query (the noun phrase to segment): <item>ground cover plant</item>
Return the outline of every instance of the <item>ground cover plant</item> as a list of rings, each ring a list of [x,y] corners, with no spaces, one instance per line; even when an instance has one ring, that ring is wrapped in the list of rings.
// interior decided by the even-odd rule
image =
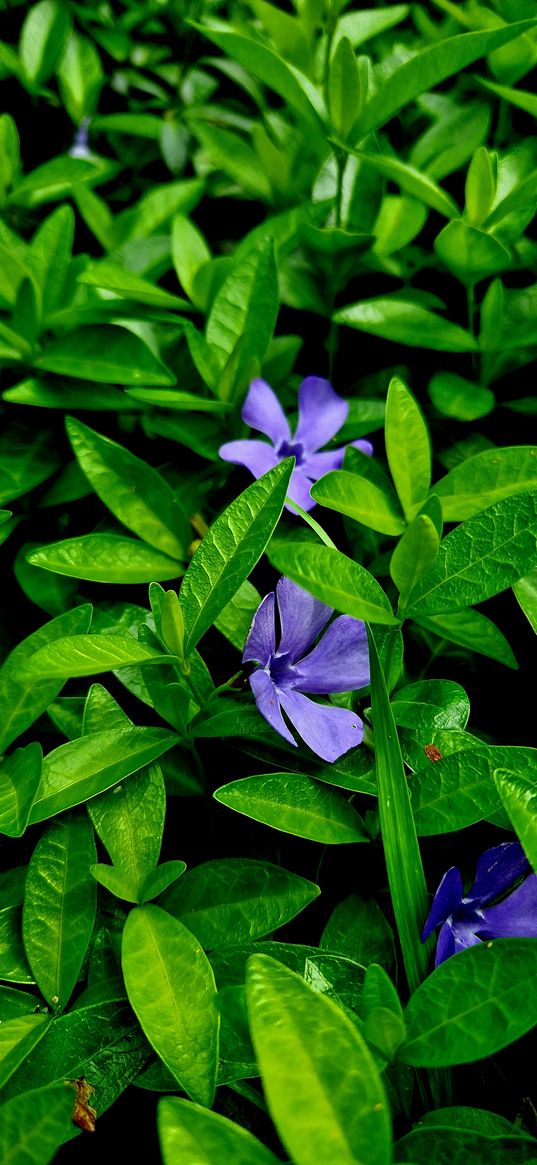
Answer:
[[[3,596],[0,624],[0,1159],[12,1165],[115,1161],[118,1153],[170,1165],[429,1165],[537,1163],[534,1029],[537,1023],[537,759],[533,741],[532,637],[537,629],[537,447],[531,444],[537,340],[536,1],[508,0],[361,5],[340,0],[11,1],[2,6],[0,153],[0,520]]]

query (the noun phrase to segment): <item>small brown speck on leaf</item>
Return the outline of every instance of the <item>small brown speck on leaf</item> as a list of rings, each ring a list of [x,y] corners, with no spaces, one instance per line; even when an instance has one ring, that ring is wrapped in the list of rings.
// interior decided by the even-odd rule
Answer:
[[[442,759],[442,754],[435,744],[431,743],[424,746],[424,752],[430,761],[435,762]]]
[[[72,1116],[72,1121],[80,1128],[84,1131],[93,1133],[96,1129],[96,1124],[97,1110],[88,1103],[95,1090],[83,1077],[73,1080],[66,1080],[64,1083],[69,1087],[73,1087],[75,1091],[75,1101]]]

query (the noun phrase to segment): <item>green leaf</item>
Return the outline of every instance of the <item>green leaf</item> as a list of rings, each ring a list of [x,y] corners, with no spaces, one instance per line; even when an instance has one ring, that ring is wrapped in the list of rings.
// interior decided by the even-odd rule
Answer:
[[[426,947],[421,944],[420,937],[427,906],[427,892],[410,799],[410,794],[393,715],[373,633],[368,629],[371,682],[372,715],[375,738],[375,755],[378,795],[379,820],[393,908],[409,986],[412,991],[424,976],[427,962]]]
[[[470,352],[477,350],[477,341],[469,332],[409,299],[401,298],[398,294],[391,297],[387,296],[361,301],[338,310],[332,317],[335,323],[344,324],[386,339],[411,346],[443,351]]]
[[[363,899],[357,894],[351,894],[342,900],[333,911],[323,931],[320,941],[321,948],[340,953],[347,956],[365,967],[374,962],[390,967],[394,960],[394,938],[393,931],[374,898]]]
[[[470,712],[470,702],[466,693],[460,685],[450,680],[423,680],[410,684],[398,690],[392,700],[392,712],[396,724],[423,733],[431,732],[436,728],[448,729],[465,728]]]
[[[61,307],[65,291],[66,280],[70,262],[74,236],[75,222],[74,213],[70,205],[63,205],[56,209],[43,223],[34,235],[29,250],[30,261],[41,291],[42,301],[45,318]]]
[[[90,325],[53,340],[34,363],[34,367],[58,374],[96,381],[100,383],[114,383],[126,385],[144,385],[169,386],[175,383],[175,376],[152,352],[138,336],[122,327],[111,325]]]
[[[89,869],[96,858],[93,830],[86,815],[69,815],[50,824],[37,844],[29,864],[26,882],[23,912],[23,941],[30,966],[43,996],[54,1009],[64,1009],[74,989],[92,933],[96,912],[96,888]]]
[[[0,1088],[3,1088],[9,1078],[18,1067],[21,1062],[29,1056],[35,1046],[43,1037],[50,1023],[50,1017],[39,1014],[25,1014],[0,1023]]]
[[[43,646],[66,634],[88,631],[93,610],[90,604],[85,604],[52,620],[18,644],[5,661],[0,671],[0,701],[2,708],[2,720],[0,728],[0,752],[4,752],[8,745],[37,719],[57,696],[64,682],[56,680],[35,685],[24,676],[23,670],[28,658]]]
[[[463,521],[496,502],[527,489],[537,487],[537,446],[522,446],[493,448],[466,459],[435,484],[434,491],[441,500],[444,521]]]
[[[535,1165],[537,1145],[533,1138],[521,1138],[519,1127],[505,1122],[501,1132],[497,1130],[494,1136],[485,1136],[471,1126],[459,1128],[456,1121],[449,1125],[443,1123],[436,1126],[427,1127],[424,1120],[397,1143],[398,1162],[410,1162],[414,1165],[428,1165],[432,1159],[436,1165],[466,1165],[471,1161],[473,1165],[517,1165],[521,1162]],[[482,1116],[498,1121],[503,1120],[490,1112]],[[445,1109],[446,1114],[452,1110]]]
[[[405,19],[409,13],[409,6],[405,4],[396,4],[389,7],[374,8],[348,12],[339,17],[335,35],[342,34],[347,36],[355,48],[370,39],[377,36]]]
[[[193,1100],[210,1107],[214,1097],[217,1065],[219,1014],[216,1005],[216,991],[212,969],[197,940],[186,927],[157,906],[149,905],[131,910],[124,928],[122,946],[122,966],[129,1000],[147,1038],[180,1085]]]
[[[518,664],[509,643],[500,630],[493,622],[481,613],[471,608],[448,614],[440,614],[428,617],[417,615],[411,616],[417,625],[435,634],[441,638],[500,662],[513,669],[518,669]]]
[[[127,727],[98,732],[63,744],[46,756],[43,763],[42,779],[30,815],[30,823],[42,821],[105,791],[161,756],[177,743],[179,738],[173,733],[165,729],[138,727]]]
[[[273,564],[283,574],[325,603],[356,618],[389,625],[397,625],[398,621],[392,612],[388,598],[378,583],[368,571],[338,551],[325,546],[299,542],[278,543],[270,547],[269,556]]]
[[[135,774],[117,788],[92,799],[88,806],[90,818],[100,839],[106,847],[112,861],[127,877],[137,893],[141,890],[142,886],[148,875],[157,866],[162,840],[166,803],[165,786],[160,766],[153,765]]]
[[[337,135],[345,141],[350,134],[363,106],[364,90],[359,63],[356,59],[350,40],[344,35],[339,38],[329,63],[327,96],[331,120]]]
[[[186,869],[186,863],[180,860],[171,860],[163,863],[148,873],[143,882],[139,894],[139,898],[141,905],[161,895],[171,885],[180,878]]]
[[[48,1165],[53,1159],[57,1150],[72,1134],[73,1093],[62,1082],[50,1087],[32,1090],[4,1103],[0,1112],[0,1153],[3,1165]]]
[[[261,596],[254,586],[246,579],[229,602],[214,621],[214,626],[237,648],[242,652],[247,635],[253,618],[261,600]]]
[[[215,165],[236,182],[243,192],[262,201],[271,201],[271,185],[256,153],[244,139],[232,131],[193,119],[190,123],[191,129]]]
[[[427,615],[454,611],[483,601],[510,586],[526,573],[537,562],[537,530],[536,515],[537,489],[505,498],[464,522],[449,534],[441,543],[438,557],[434,566],[419,582],[413,593],[409,612]]]
[[[28,658],[21,673],[31,682],[36,683],[43,678],[85,676],[142,663],[169,663],[172,657],[145,645],[130,635],[120,634],[81,635],[62,638],[44,647]]]
[[[403,1062],[417,1066],[440,1068],[485,1059],[522,1036],[537,1023],[537,943],[531,938],[508,938],[472,946],[443,962],[414,993],[404,1013],[408,1038],[398,1053]],[[524,998],[524,1007],[520,1006],[520,998]]]
[[[186,628],[185,655],[190,653],[248,576],[262,554],[281,515],[293,466],[291,459],[286,459],[247,488],[214,522],[200,544],[183,579],[180,598]]]
[[[352,155],[358,157],[365,166],[369,166],[392,182],[396,183],[405,192],[449,219],[455,215],[459,214],[459,209],[451,196],[435,183],[429,174],[423,173],[414,166],[410,165],[395,157],[372,154],[346,147]]]
[[[314,883],[269,862],[250,859],[224,858],[206,862],[187,871],[178,884],[163,894],[160,904],[188,927],[205,948],[220,948],[264,936],[284,925],[302,911],[321,892]]]
[[[381,1080],[367,1046],[356,1028],[336,1004],[310,987],[297,975],[266,955],[255,955],[249,960],[247,972],[247,998],[250,1027],[269,1108],[285,1148],[298,1165],[352,1165],[368,1160],[368,1165],[387,1165],[391,1158],[391,1134],[388,1106]]]
[[[482,387],[452,372],[437,372],[430,381],[428,391],[432,402],[438,411],[444,415],[462,422],[475,420],[487,415],[491,412],[495,404],[494,394],[490,389]]]
[[[499,28],[466,33],[435,42],[416,54],[391,73],[365,108],[356,131],[361,138],[382,126],[419,95],[426,92],[500,46],[535,27],[535,21],[527,20]]]
[[[164,1165],[177,1165],[178,1160],[188,1165],[195,1161],[197,1165],[239,1165],[279,1165],[279,1159],[248,1131],[240,1125],[225,1117],[177,1097],[166,1097],[159,1102],[157,1114],[159,1136]]]
[[[536,634],[537,634],[537,568],[534,568],[530,573],[516,582],[513,587],[513,591],[518,602]]]
[[[218,359],[222,372],[237,353],[238,364],[235,370],[234,380],[229,389],[224,391],[224,380],[219,387],[218,395],[222,400],[236,399],[244,387],[253,359],[261,363],[271,341],[278,310],[278,283],[272,238],[267,238],[257,247],[238,260],[215,297],[207,322],[206,339]]]
[[[211,254],[203,236],[196,226],[185,216],[179,214],[174,217],[172,228],[172,254],[175,270],[180,283],[187,294],[198,307],[205,310],[207,306],[204,296],[200,297],[196,292],[195,276],[202,266],[211,260]]]
[[[385,437],[388,462],[397,492],[407,520],[411,521],[428,496],[431,478],[431,452],[429,435],[423,415],[415,399],[401,380],[394,376],[389,385],[386,406]]]
[[[27,555],[27,561],[33,565],[70,577],[85,579],[94,582],[129,584],[171,580],[182,574],[184,568],[178,561],[167,556],[147,544],[136,539],[111,534],[97,533],[68,539],[43,546]]]
[[[30,433],[27,429],[8,427],[0,439],[0,505],[4,505],[29,491],[52,475],[59,467],[61,463],[57,452],[51,446],[50,433],[44,432]]]
[[[27,824],[31,806],[41,778],[42,754],[40,745],[36,741],[23,748],[17,749],[0,761],[0,832],[10,837],[20,837],[24,832]]]
[[[495,94],[531,115],[537,118],[537,96],[529,91],[498,84],[487,78],[479,78],[479,83],[486,88]]]
[[[37,997],[25,991],[10,987],[5,985],[0,985],[0,1019],[2,1023],[15,1018],[32,1013],[35,1014],[35,1009],[37,1005]]]
[[[413,590],[423,575],[434,565],[439,551],[440,539],[437,529],[428,514],[420,513],[414,518],[393,552],[390,562],[390,574],[400,593],[399,608],[403,610]]]
[[[106,290],[126,299],[131,299],[138,303],[178,311],[192,310],[189,302],[168,292],[153,284],[148,280],[134,273],[107,259],[90,264],[78,276],[79,283]]]
[[[405,522],[395,497],[390,495],[366,478],[343,469],[331,471],[314,484],[310,492],[315,501],[328,508],[344,514],[381,533],[395,536],[404,532]]]
[[[446,225],[435,240],[434,249],[449,271],[464,283],[474,283],[503,270],[511,265],[511,256],[509,250],[498,240],[484,230],[480,230],[461,219],[455,219]]]
[[[525,852],[535,871],[537,867],[537,774],[523,774],[514,772],[501,768],[494,771],[494,779],[505,809]]]
[[[470,741],[469,746],[428,764],[412,774],[412,802],[417,831],[423,836],[447,833],[464,828],[495,814],[499,806],[499,797],[493,778],[495,770],[507,768],[522,775],[534,772],[537,780],[537,754],[535,750],[516,746],[488,746]]]
[[[70,12],[64,5],[53,0],[41,0],[27,12],[21,31],[19,45],[19,54],[23,77],[29,90],[35,92],[46,82],[55,70],[63,53],[70,26]]]
[[[256,775],[231,782],[217,789],[213,795],[217,801],[250,818],[286,833],[326,844],[342,844],[369,840],[361,819],[346,799],[336,791],[304,775],[282,772]]]
[[[91,40],[73,31],[68,40],[64,54],[57,71],[57,77],[63,104],[75,125],[79,125],[85,117],[91,117],[95,112],[100,91],[105,79],[99,55],[95,46]]]

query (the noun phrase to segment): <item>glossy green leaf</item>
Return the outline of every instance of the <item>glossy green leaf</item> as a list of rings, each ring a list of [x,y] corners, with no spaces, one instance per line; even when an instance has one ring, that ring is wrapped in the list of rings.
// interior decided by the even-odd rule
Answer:
[[[494,773],[494,779],[505,809],[520,840],[525,852],[535,871],[537,867],[537,773],[516,773],[499,767]]]
[[[436,372],[429,384],[429,394],[433,404],[442,415],[464,422],[479,419],[489,414],[494,407],[495,399],[492,391],[451,372]]]
[[[478,229],[462,219],[456,219],[447,224],[436,238],[434,246],[437,254],[448,270],[464,283],[474,283],[503,270],[511,265],[511,256],[509,250],[497,239],[483,230]]]
[[[30,823],[46,820],[55,814],[79,804],[111,787],[161,756],[178,742],[178,737],[164,728],[126,727],[100,732],[61,745],[46,756],[43,763],[42,778],[30,815]]]
[[[392,699],[392,712],[396,724],[423,733],[437,728],[452,729],[465,727],[470,713],[470,702],[464,689],[458,684],[449,680],[421,680],[405,686],[399,689]]]
[[[343,324],[383,338],[411,346],[442,351],[469,352],[477,350],[477,342],[468,331],[410,300],[406,300],[396,295],[363,300],[339,309],[333,316],[334,323]]]
[[[251,485],[216,519],[203,539],[193,558],[182,583],[180,599],[186,628],[185,655],[190,653],[248,576],[263,552],[282,512],[293,463],[287,458]]]
[[[68,418],[66,424],[68,434],[80,467],[103,502],[121,522],[146,542],[170,557],[181,559],[185,557],[185,550],[191,539],[190,526],[176,495],[163,477],[143,461],[122,446],[100,435],[78,420]]]
[[[318,896],[320,890],[314,883],[269,862],[252,859],[223,858],[203,863],[187,871],[178,884],[164,893],[159,904],[185,924],[206,948],[219,948],[262,937],[277,929],[293,918]]]
[[[490,449],[467,459],[453,469],[434,486],[434,491],[441,500],[444,521],[462,521],[506,497],[537,486],[537,446],[519,446]]]
[[[92,799],[88,806],[90,818],[100,839],[106,847],[113,863],[127,876],[135,891],[140,891],[147,876],[158,863],[164,825],[166,797],[163,777],[159,765],[153,765],[135,774],[117,788]]]
[[[0,1023],[0,1087],[2,1088],[19,1065],[31,1052],[44,1035],[50,1023],[50,1017],[38,1014],[25,1014]]]
[[[191,310],[191,306],[187,301],[165,291],[148,280],[125,269],[110,260],[102,260],[86,267],[78,277],[78,282],[87,285],[105,289],[127,299],[131,299],[139,303],[172,310]]]
[[[204,297],[200,302],[195,289],[195,277],[200,268],[211,259],[211,254],[203,236],[194,223],[183,215],[179,214],[174,217],[172,228],[172,254],[174,265],[179,281],[187,294],[199,308],[206,308]]]
[[[425,513],[419,513],[412,521],[393,552],[390,562],[390,574],[400,593],[399,607],[402,611],[415,586],[423,575],[433,566],[438,554],[440,543],[440,537],[432,519]]]
[[[410,800],[410,794],[393,715],[373,633],[368,629],[369,652],[371,672],[371,694],[372,714],[375,737],[375,763],[377,780],[379,821],[393,906],[407,977],[411,990],[416,987],[425,974],[427,956],[425,947],[421,944],[420,937],[427,898],[425,879]]]
[[[175,377],[138,336],[122,327],[110,325],[90,325],[53,340],[35,362],[35,367],[62,375],[96,381],[102,383],[167,386],[175,384]]]
[[[537,1023],[537,944],[534,939],[510,938],[480,944],[466,949],[442,963],[413,994],[404,1014],[407,1030],[407,1040],[400,1050],[399,1057],[403,1062],[418,1066],[437,1068],[485,1059],[522,1036]],[[524,1008],[520,1007],[521,995],[524,999]]]
[[[337,792],[307,776],[283,772],[251,776],[228,783],[215,791],[214,796],[216,800],[242,814],[286,833],[326,844],[341,844],[367,841],[368,837],[360,817],[345,798]]]
[[[85,579],[94,582],[129,584],[171,580],[178,577],[184,570],[182,564],[141,541],[117,535],[96,533],[75,537],[43,546],[28,555],[28,561],[33,565],[70,577]]]
[[[537,780],[537,754],[535,750],[516,746],[482,745],[471,742],[471,746],[424,765],[412,776],[411,788],[415,822],[419,833],[423,835],[441,834],[464,828],[494,814],[499,807],[500,799],[493,778],[496,769],[507,768],[522,775],[534,773]]]
[[[85,676],[142,663],[169,663],[172,657],[145,645],[132,636],[118,633],[119,634],[79,635],[62,638],[41,648],[27,659],[20,673],[30,681],[36,683],[44,678]]]
[[[435,42],[412,56],[392,72],[366,107],[357,128],[358,135],[364,136],[382,126],[413,100],[500,46],[535,27],[534,21],[528,20],[499,28],[465,33]]]
[[[537,634],[537,567],[515,583],[513,587],[513,591],[518,602],[536,634]]]
[[[388,535],[398,535],[404,532],[405,522],[396,499],[379,488],[374,482],[343,469],[331,471],[312,486],[311,495],[321,505],[355,519],[368,527]]]
[[[332,913],[323,931],[320,942],[321,947],[331,951],[340,952],[366,967],[373,962],[388,966],[392,964],[394,959],[394,938],[393,931],[374,898],[363,899],[357,894],[351,894],[342,900]]]
[[[441,543],[438,557],[432,569],[424,575],[413,592],[409,610],[419,615],[440,614],[457,610],[481,602],[512,585],[537,562],[537,489],[505,498],[467,520],[449,534]]]
[[[433,1158],[436,1165],[466,1165],[471,1161],[473,1165],[519,1165],[523,1162],[535,1165],[537,1144],[533,1138],[522,1138],[518,1126],[512,1125],[493,1136],[481,1135],[477,1129],[444,1125],[426,1127],[421,1123],[397,1143],[397,1162],[410,1162],[414,1165],[428,1165]],[[492,1119],[496,1114],[485,1114]]]
[[[138,896],[141,904],[148,902],[158,897],[180,878],[186,869],[186,863],[180,860],[171,860],[161,864],[147,874],[142,883]]]
[[[52,75],[63,53],[70,24],[69,10],[55,0],[41,0],[38,4],[32,6],[25,19],[21,31],[19,45],[19,55],[23,76],[30,91],[36,91]]]
[[[35,742],[12,752],[0,762],[0,832],[10,837],[19,837],[24,833],[33,801],[41,778],[42,760],[42,752],[39,744]]]
[[[254,955],[249,961],[247,973],[247,996],[250,1027],[269,1109],[285,1147],[297,1165],[332,1165],[336,1159],[342,1165],[358,1165],[366,1159],[372,1165],[387,1165],[391,1158],[391,1134],[388,1107],[382,1083],[367,1045],[349,1019],[330,999],[309,987],[299,976],[265,955]]]
[[[72,206],[64,205],[53,211],[35,233],[29,251],[30,261],[41,291],[43,310],[46,317],[61,307],[64,294],[67,275],[70,262],[74,237],[75,218]]]
[[[3,1165],[48,1165],[53,1159],[59,1146],[72,1136],[72,1123],[73,1095],[62,1082],[52,1086],[31,1090],[4,1103],[0,1112],[0,1152]]]
[[[42,647],[67,634],[88,631],[91,620],[92,610],[91,605],[86,604],[54,619],[20,642],[7,658],[0,670],[0,702],[3,710],[0,728],[0,751],[4,752],[7,746],[42,714],[60,691],[64,681],[53,680],[35,685],[24,677],[23,670],[29,658]]]
[[[225,1117],[177,1097],[167,1097],[158,1102],[157,1119],[160,1142],[164,1165],[175,1165],[180,1160],[186,1165],[227,1165],[278,1165],[279,1159],[245,1128]]]
[[[246,579],[229,602],[220,613],[214,622],[215,627],[237,648],[242,652],[249,629],[253,618],[261,600],[261,596],[254,586]]]
[[[38,1004],[37,997],[26,991],[4,985],[0,985],[0,1021],[4,1023],[9,1020],[33,1013],[35,1014],[35,1009]]]
[[[270,547],[269,556],[274,566],[283,574],[325,603],[346,614],[375,623],[397,625],[397,618],[393,615],[388,598],[377,581],[367,570],[344,555],[323,545],[286,541]]]
[[[390,181],[395,183],[408,194],[417,199],[427,206],[450,219],[459,213],[457,205],[448,193],[441,188],[429,175],[395,157],[379,155],[351,149],[349,152],[360,159],[363,164],[372,168]]]
[[[58,82],[63,103],[73,122],[77,125],[86,117],[94,115],[100,91],[105,79],[97,49],[91,40],[73,31],[68,40],[66,48],[57,72]]]
[[[0,505],[3,506],[29,491],[47,479],[59,468],[61,461],[57,451],[51,447],[49,432],[37,432],[33,434],[22,428],[6,427],[0,442]]]
[[[123,934],[122,951],[122,966],[129,1000],[149,1041],[177,1080],[193,1100],[210,1108],[214,1096],[217,1064],[219,1016],[216,1006],[216,991],[212,969],[197,940],[185,926],[157,906],[150,905],[135,909],[129,914]]]
[[[232,179],[247,194],[263,201],[271,201],[271,187],[265,171],[254,149],[241,137],[230,130],[199,121],[195,121],[192,126],[193,132],[214,164]]]
[[[216,295],[207,321],[206,338],[217,358],[224,375],[218,386],[217,395],[224,400],[234,400],[246,385],[252,360],[261,362],[268,348],[276,322],[278,307],[278,285],[273,243],[270,238],[238,260]],[[225,370],[229,360],[233,361],[236,355],[237,361],[232,382],[226,386]]]
[[[452,643],[455,643],[506,665],[511,668],[516,669],[518,665],[512,650],[506,638],[495,624],[480,612],[470,608],[448,614],[439,614],[427,617],[418,615],[412,617],[417,625]]]
[[[96,887],[89,868],[95,862],[96,852],[92,827],[84,813],[61,818],[49,826],[38,843],[30,861],[26,882],[23,915],[23,940],[29,963],[43,996],[54,1009],[64,1009],[75,986],[92,933],[96,911]]]
[[[388,391],[386,406],[385,435],[387,457],[393,480],[407,520],[411,521],[428,496],[431,477],[431,454],[429,434],[423,415],[415,399],[401,380],[396,377],[391,380]]]

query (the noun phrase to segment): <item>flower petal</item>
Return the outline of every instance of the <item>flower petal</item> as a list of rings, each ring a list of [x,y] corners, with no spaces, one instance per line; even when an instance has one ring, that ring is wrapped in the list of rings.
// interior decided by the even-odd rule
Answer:
[[[359,439],[350,443],[352,447],[354,447],[358,449],[368,456],[372,456],[374,451],[372,443],[370,441],[363,439]]]
[[[478,901],[482,904],[489,902],[509,889],[517,879],[529,869],[529,863],[519,841],[502,843],[485,851],[478,860],[475,881],[465,901],[472,902]]]
[[[302,588],[287,578],[280,578],[276,588],[281,630],[281,636],[278,648],[279,655],[288,653],[292,662],[300,658],[312,645],[332,614],[332,609],[315,598]]]
[[[462,877],[460,871],[457,867],[451,867],[442,877],[432,903],[430,912],[422,932],[421,941],[425,942],[428,937],[440,924],[445,922],[461,904],[463,885]]]
[[[307,512],[313,508],[316,504],[310,493],[310,489],[313,482],[311,478],[306,471],[306,465],[293,470],[287,492],[289,497],[299,505],[303,510]],[[291,507],[285,507],[292,512]]]
[[[345,447],[341,447],[326,451],[308,454],[303,466],[312,480],[316,481],[330,471],[340,469],[343,463]]]
[[[301,691],[313,694],[325,694],[357,690],[369,684],[370,680],[369,660],[366,629],[364,623],[348,615],[341,615],[330,624],[319,642],[308,655],[296,664],[300,682],[296,685]]]
[[[259,669],[251,675],[249,680],[258,710],[271,726],[277,732],[289,743],[296,747],[297,743],[285,723],[281,714],[279,697],[275,687],[270,677],[266,671]]]
[[[481,940],[476,936],[474,928],[477,924],[477,919],[473,918],[466,923],[454,924],[450,918],[442,927],[439,933],[435,957],[435,967],[451,956],[473,945],[477,945]]]
[[[484,924],[478,931],[479,936],[484,939],[491,939],[503,937],[537,937],[537,878],[536,874],[531,874],[501,902],[494,906],[488,907],[482,910]]]
[[[267,382],[260,378],[256,378],[251,383],[241,411],[242,418],[250,427],[263,433],[277,446],[284,441],[289,441],[291,434],[289,424],[277,396]]]
[[[253,618],[245,644],[242,659],[243,663],[253,661],[260,663],[263,667],[267,666],[271,657],[275,652],[275,593],[271,592],[264,597]]]
[[[317,755],[326,761],[332,762],[361,742],[363,734],[362,722],[359,717],[347,709],[317,704],[298,691],[286,690],[277,690],[281,705],[301,737]]]
[[[265,442],[258,440],[236,440],[222,445],[219,450],[219,455],[223,460],[244,466],[257,478],[261,477],[264,473],[276,466],[280,460],[272,446]]]
[[[293,442],[302,444],[306,453],[316,451],[331,440],[345,422],[349,409],[349,404],[338,395],[327,380],[314,376],[310,376],[303,380],[299,388],[298,401],[299,419]]]

